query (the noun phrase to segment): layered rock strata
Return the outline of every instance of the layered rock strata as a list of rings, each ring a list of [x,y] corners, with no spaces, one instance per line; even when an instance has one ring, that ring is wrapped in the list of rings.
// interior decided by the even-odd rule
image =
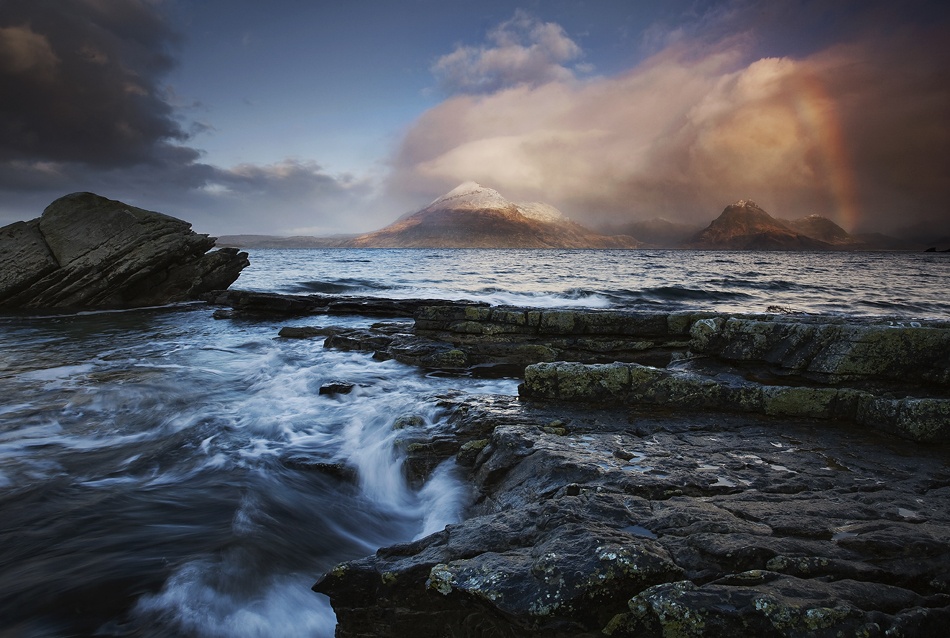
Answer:
[[[215,238],[195,233],[187,222],[158,213],[137,208],[90,193],[73,193],[51,203],[39,218],[26,222],[18,222],[0,229],[0,308],[60,309],[123,308],[157,305],[192,300],[209,291],[227,288],[248,264],[247,254],[230,247],[209,252],[215,245]]]
[[[682,409],[729,411],[850,422],[886,430],[917,440],[950,439],[950,325],[946,322],[772,314],[733,316],[707,312],[646,312],[594,310],[549,310],[419,301],[352,300],[348,302],[308,296],[309,312],[365,312],[385,316],[413,313],[414,323],[390,322],[359,329],[285,327],[280,334],[289,338],[325,337],[325,347],[373,352],[376,358],[389,359],[433,369],[525,376],[522,392],[528,398],[617,405],[652,404]]]

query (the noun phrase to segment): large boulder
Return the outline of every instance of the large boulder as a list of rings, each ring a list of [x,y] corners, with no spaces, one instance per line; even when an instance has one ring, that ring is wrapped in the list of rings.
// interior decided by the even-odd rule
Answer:
[[[26,222],[17,222],[0,229],[0,308],[128,308],[188,301],[212,290],[226,289],[249,263],[246,254],[230,247],[208,252],[214,246],[215,238],[193,232],[188,222],[159,213],[145,210],[87,192],[65,195],[51,203],[39,218]]]

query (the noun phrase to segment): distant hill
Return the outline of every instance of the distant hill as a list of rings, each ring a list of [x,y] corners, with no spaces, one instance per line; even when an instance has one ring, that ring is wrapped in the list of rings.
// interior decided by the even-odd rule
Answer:
[[[824,250],[833,248],[832,244],[808,236],[794,229],[784,222],[774,218],[751,200],[740,200],[726,207],[719,217],[711,222],[708,227],[697,234],[688,242],[686,247],[701,249],[757,250]]]
[[[859,233],[852,235],[856,242],[855,247],[862,250],[911,250],[918,251],[923,249],[923,245],[917,242],[899,238],[879,233]],[[946,243],[950,247],[950,240]]]
[[[350,240],[356,235],[342,235],[327,237],[301,236],[292,236],[288,237],[269,235],[230,235],[219,237],[216,242],[217,247],[257,248],[280,249],[298,249],[348,247]]]
[[[841,227],[829,219],[816,214],[793,220],[779,220],[793,230],[803,235],[818,240],[836,247],[844,247],[857,245],[861,242],[851,235]]]
[[[915,248],[927,248],[934,247],[938,252],[950,248],[950,219],[941,222],[927,221],[921,221],[896,229],[893,234]]]
[[[700,225],[679,223],[660,218],[655,218],[648,220],[640,220],[603,228],[603,234],[614,235],[622,234],[634,237],[643,243],[644,247],[667,248],[675,248],[680,247],[704,228]]]
[[[402,217],[392,224],[380,230],[355,237],[349,244],[354,247],[473,248],[637,248],[641,243],[632,237],[601,235],[570,220],[553,206],[539,203],[518,204],[509,201],[496,191],[467,181],[419,211]]]

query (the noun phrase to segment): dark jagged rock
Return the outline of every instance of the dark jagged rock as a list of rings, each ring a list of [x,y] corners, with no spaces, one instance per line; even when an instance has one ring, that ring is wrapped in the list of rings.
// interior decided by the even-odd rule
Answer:
[[[347,382],[338,381],[334,381],[322,385],[319,389],[319,395],[326,395],[349,394],[355,388],[355,384]]]
[[[18,222],[0,230],[0,308],[122,308],[164,304],[192,300],[209,291],[227,288],[248,264],[247,255],[231,248],[208,252],[214,245],[214,238],[194,233],[187,222],[159,213],[144,210],[88,193],[73,193],[51,203],[40,218],[27,222]]]
[[[465,307],[488,306],[484,303],[463,301],[451,302],[435,299],[391,299],[371,297],[324,295],[298,295],[256,292],[243,290],[223,290],[204,295],[203,299],[213,304],[229,306],[240,316],[281,316],[334,314],[382,317],[413,317],[420,307],[447,304]]]

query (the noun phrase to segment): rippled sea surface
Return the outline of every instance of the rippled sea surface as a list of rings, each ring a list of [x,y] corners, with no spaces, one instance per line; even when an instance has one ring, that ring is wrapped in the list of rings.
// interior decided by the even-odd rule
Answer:
[[[362,353],[326,351],[320,341],[281,340],[275,336],[283,325],[369,325],[370,318],[325,317],[257,322],[213,320],[210,308],[197,304],[170,308],[68,315],[0,316],[0,636],[332,636],[335,619],[326,599],[309,590],[315,578],[338,562],[368,554],[380,546],[416,538],[458,519],[470,496],[450,463],[442,466],[424,486],[410,485],[404,477],[394,421],[400,415],[416,415],[427,429],[447,418],[437,399],[444,392],[515,394],[517,380],[438,376]],[[660,251],[278,250],[251,252],[252,264],[233,287],[268,291],[483,300],[498,304],[676,309],[695,308],[759,312],[774,304],[805,312],[950,318],[950,255],[894,253],[745,253]],[[357,384],[350,395],[319,395],[320,385],[337,380]]]
[[[944,293],[950,270],[950,254],[881,252],[758,252],[634,250],[362,250],[336,249],[332,250],[272,250],[251,252],[252,263],[234,287],[304,294],[313,293],[484,300],[499,305],[619,307],[662,310],[700,308],[736,312],[763,312],[772,304],[805,312],[950,318],[950,297]]]

